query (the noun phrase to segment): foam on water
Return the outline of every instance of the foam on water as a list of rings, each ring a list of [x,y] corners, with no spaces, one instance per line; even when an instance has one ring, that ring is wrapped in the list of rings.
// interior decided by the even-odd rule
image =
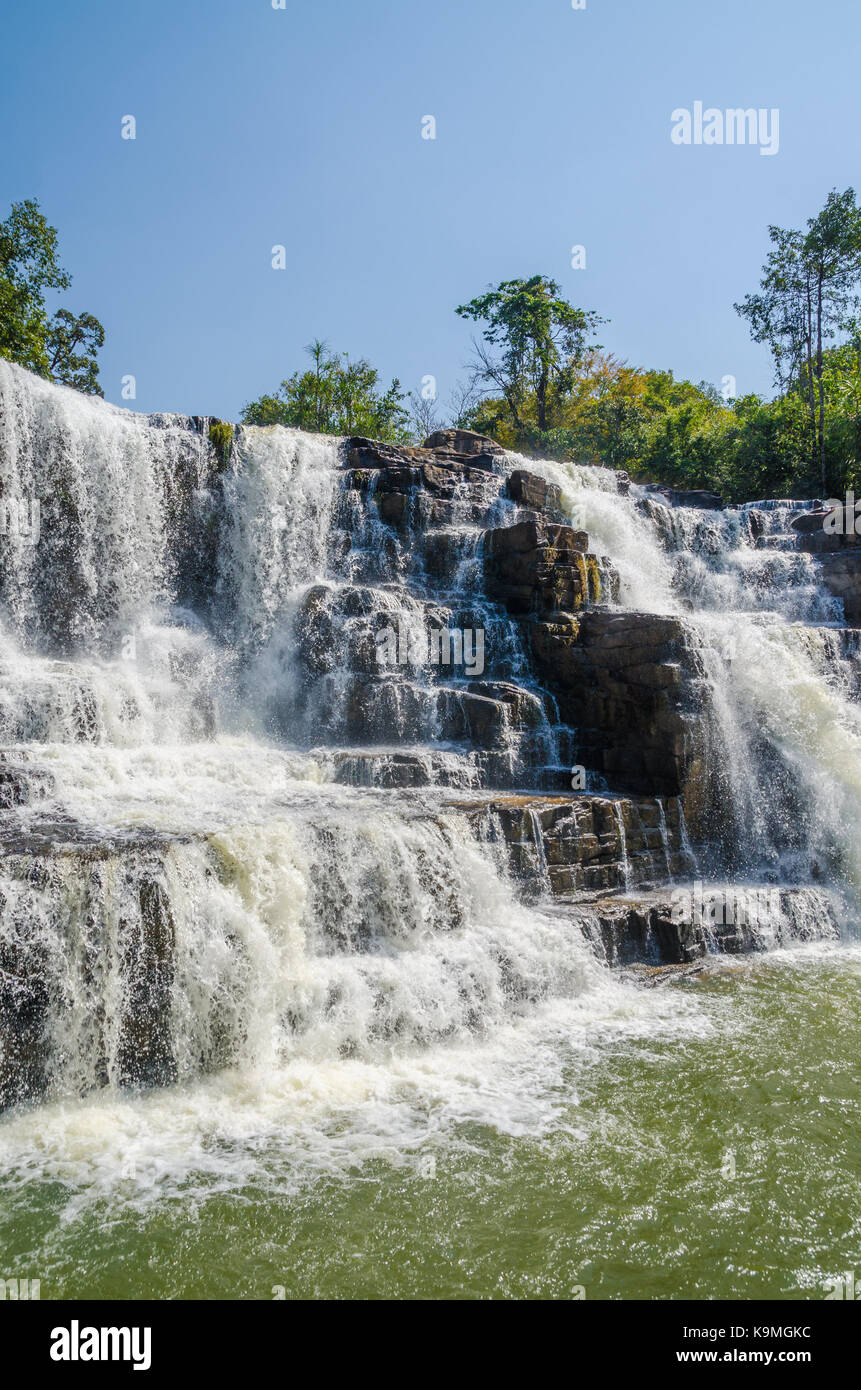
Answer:
[[[737,848],[732,862],[751,871],[788,871],[791,881],[814,867],[835,875],[857,911],[861,897],[861,719],[857,704],[857,657],[852,646],[842,648],[826,626],[837,619],[842,606],[820,585],[812,556],[756,550],[741,511],[727,513],[664,507],[635,485],[628,500],[616,495],[614,474],[604,470],[508,455],[508,468],[527,467],[561,488],[564,506],[575,524],[589,531],[592,548],[611,557],[622,575],[622,603],[646,612],[679,614],[697,636],[712,722],[711,764],[723,787],[727,832]],[[801,507],[799,503],[754,504],[778,526]]]
[[[10,1187],[37,1179],[60,1182],[67,1188],[67,1218],[108,1193],[143,1206],[169,1199],[233,1191],[262,1180],[261,1157],[273,1159],[272,1179],[284,1190],[297,1190],[326,1176],[348,1177],[369,1160],[382,1159],[396,1167],[414,1163],[414,1155],[430,1143],[456,1148],[463,1144],[462,1127],[477,1125],[508,1135],[549,1136],[568,1126],[569,1096],[562,1074],[572,1055],[594,1059],[605,1046],[616,1047],[632,1040],[692,1040],[712,1035],[716,1023],[693,1001],[634,990],[603,975],[588,994],[550,1000],[523,1017],[505,1023],[490,1036],[440,1048],[393,1054],[380,1061],[301,1059],[255,1067],[227,1068],[204,1080],[137,1095],[105,1089],[72,1105],[60,1101],[8,1116],[0,1129],[0,1161]]]
[[[518,625],[474,592],[480,565],[479,528],[458,496],[447,532],[454,577],[440,597],[420,552],[394,536],[345,484],[341,442],[277,428],[240,430],[226,467],[216,467],[203,431],[187,417],[140,417],[46,384],[0,360],[0,457],[4,495],[40,498],[43,534],[36,546],[20,535],[0,553],[0,740],[45,775],[37,798],[15,810],[14,835],[26,836],[47,819],[72,844],[105,842],[85,862],[20,843],[0,865],[9,939],[14,949],[41,952],[54,1020],[46,1104],[8,1116],[0,1123],[0,1167],[27,1176],[35,1167],[77,1186],[115,1184],[121,1159],[180,1184],[199,1170],[225,1186],[255,1175],[255,1150],[272,1142],[323,1171],[420,1144],[428,1133],[472,1120],[513,1134],[552,1127],[559,1103],[561,1052],[599,1037],[698,1036],[714,1026],[692,999],[634,989],[600,967],[580,933],[559,914],[521,901],[499,848],[478,835],[437,789],[395,793],[332,783],[336,741],[363,781],[366,765],[339,723],[362,644],[382,618],[417,634],[429,618],[488,629],[492,680],[527,679],[528,662]],[[505,467],[525,466],[559,485],[572,518],[620,571],[622,603],[650,612],[683,614],[701,636],[703,681],[711,689],[717,758],[725,760],[738,831],[759,864],[785,868],[785,832],[770,812],[762,741],[809,808],[791,849],[816,860],[851,893],[861,884],[859,717],[821,642],[802,640],[788,620],[816,623],[833,614],[805,557],[755,551],[739,518],[676,520],[670,532],[603,470],[510,457]],[[123,1028],[130,923],[144,931],[145,905],[155,899],[175,949],[160,999],[172,1053],[153,1060],[176,1084],[139,1096],[118,1090],[135,1048]],[[466,787],[476,768],[441,737],[457,689],[420,664],[397,673],[380,705],[377,752],[407,745]],[[553,707],[536,686],[532,744],[554,758]],[[296,683],[297,653],[312,621],[320,623],[315,682]],[[513,775],[528,762],[514,736],[500,753]],[[92,940],[93,904],[108,927],[103,940]]]

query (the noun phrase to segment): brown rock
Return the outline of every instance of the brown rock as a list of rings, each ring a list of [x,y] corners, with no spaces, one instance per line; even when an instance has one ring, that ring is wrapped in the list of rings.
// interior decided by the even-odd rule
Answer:
[[[446,452],[464,456],[487,455],[500,455],[505,452],[502,446],[491,438],[475,432],[451,428],[433,432],[424,442],[424,448],[437,452]]]

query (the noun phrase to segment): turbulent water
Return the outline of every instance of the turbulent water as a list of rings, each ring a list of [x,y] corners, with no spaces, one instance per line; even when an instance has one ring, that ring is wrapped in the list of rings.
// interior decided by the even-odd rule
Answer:
[[[664,506],[636,488],[623,498],[603,470],[505,458],[560,485],[568,514],[619,571],[623,606],[684,617],[696,635],[713,759],[724,791],[725,826],[696,852],[732,876],[826,885],[840,903],[847,939],[707,971],[702,981],[648,991],[607,970],[572,923],[545,895],[526,903],[491,819],[465,815],[458,802],[533,783],[529,770],[566,762],[566,732],[532,672],[519,626],[480,594],[481,532],[464,497],[431,553],[383,525],[345,481],[342,441],[277,429],[241,429],[224,464],[208,444],[208,421],[132,414],[39,381],[0,360],[0,464],[5,511],[0,553],[0,756],[25,790],[2,815],[0,964],[38,960],[51,1046],[32,1062],[41,1096],[0,1118],[0,1274],[43,1279],[43,1296],[402,1294],[600,1296],[798,1296],[859,1259],[858,1158],[848,1139],[859,1105],[851,1070],[859,964],[852,936],[861,881],[861,761],[857,653],[842,635],[840,605],[819,586],[813,560],[778,544],[791,505],[762,507],[764,542],[754,540],[744,508],[714,514]],[[418,640],[429,620],[485,633],[485,682],[517,682],[532,717],[502,728],[490,754],[473,747],[459,696],[467,681],[424,660]],[[364,705],[354,680],[373,633],[386,625],[415,639],[410,660]],[[421,788],[392,785],[392,767],[406,750],[423,770]],[[143,1023],[129,1026],[129,994],[148,991]],[[412,534],[433,525],[419,501]],[[753,1212],[772,1234],[749,1235]]]

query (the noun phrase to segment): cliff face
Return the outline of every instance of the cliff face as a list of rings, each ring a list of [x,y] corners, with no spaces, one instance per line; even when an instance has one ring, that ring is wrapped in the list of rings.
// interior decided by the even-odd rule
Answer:
[[[860,883],[857,787],[839,752],[840,730],[857,718],[859,634],[850,627],[858,553],[846,545],[821,556],[792,503],[724,509],[719,498],[635,488],[624,474],[515,458],[481,435],[441,430],[421,448],[228,426],[198,417],[137,416],[58,390],[0,362],[0,478],[5,519],[0,563],[0,1107],[34,1096],[79,1094],[94,1087],[156,1085],[270,1056],[364,1056],[482,1033],[548,994],[584,989],[596,959],[606,965],[689,966],[705,954],[837,933]],[[752,913],[733,896],[737,883],[778,885]],[[720,902],[703,911],[702,879]]]

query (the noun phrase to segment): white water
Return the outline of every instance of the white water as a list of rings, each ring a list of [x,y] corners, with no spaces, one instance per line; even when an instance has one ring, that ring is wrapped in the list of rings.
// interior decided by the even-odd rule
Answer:
[[[861,711],[851,697],[858,678],[857,652],[846,659],[829,624],[838,621],[841,607],[817,581],[812,556],[757,549],[739,512],[718,513],[661,507],[634,485],[628,501],[615,496],[612,474],[600,469],[510,457],[509,467],[527,467],[561,487],[565,509],[589,532],[592,549],[611,558],[622,575],[622,604],[642,611],[683,616],[697,634],[715,722],[711,756],[724,784],[724,802],[747,867],[768,867],[792,875],[831,866],[857,908],[861,886]],[[763,504],[763,513],[776,526],[791,513],[790,505]],[[798,851],[787,847],[792,813],[802,822]],[[779,804],[788,784],[793,788],[794,811]],[[660,525],[654,525],[655,512],[665,513]]]
[[[0,360],[0,458],[4,495],[41,502],[41,539],[3,538],[0,650],[0,739],[10,758],[47,776],[5,826],[17,836],[52,823],[54,842],[99,844],[101,854],[83,870],[74,853],[47,856],[35,843],[13,844],[2,866],[3,943],[13,963],[35,948],[50,984],[53,1040],[45,1106],[2,1122],[2,1149],[17,1162],[29,1141],[58,1169],[83,1159],[117,1177],[117,1153],[181,1171],[202,1162],[209,1139],[260,1138],[318,1116],[295,1140],[326,1152],[398,1145],[432,1106],[508,1128],[541,1129],[558,1060],[553,1039],[592,1029],[638,1033],[706,1027],[695,1006],[638,991],[610,977],[564,917],[521,901],[502,857],[436,789],[393,793],[335,783],[334,744],[365,757],[342,723],[360,643],[381,617],[419,629],[429,610],[487,630],[496,681],[521,677],[528,668],[518,628],[475,593],[478,533],[465,508],[450,525],[455,575],[441,608],[418,553],[412,553],[342,488],[340,442],[279,429],[242,431],[226,472],[215,477],[206,441],[183,418],[143,418],[43,383]],[[812,859],[852,892],[861,884],[859,723],[844,669],[819,639],[801,637],[833,609],[810,582],[807,558],[754,551],[736,521],[697,524],[729,528],[708,564],[697,535],[673,552],[655,523],[601,471],[509,458],[561,485],[567,506],[620,572],[624,605],[695,617],[715,705],[715,756],[726,760],[726,784],[757,861],[804,874]],[[121,1096],[129,943],[145,934],[143,897],[156,891],[169,904],[174,966],[164,991],[176,1087],[132,1100]],[[465,787],[476,783],[476,755],[457,748],[449,726],[453,696],[430,670],[401,672],[376,710],[376,754],[407,746]],[[758,781],[763,736],[809,806],[800,843],[786,848],[770,813],[770,789]],[[311,685],[297,678],[297,655],[311,630],[319,671]],[[520,768],[521,746],[506,725],[498,761]],[[364,1110],[353,1138],[333,1139],[337,1118]],[[549,714],[536,735],[549,751],[556,736]],[[214,551],[209,544],[219,506],[226,521]]]

